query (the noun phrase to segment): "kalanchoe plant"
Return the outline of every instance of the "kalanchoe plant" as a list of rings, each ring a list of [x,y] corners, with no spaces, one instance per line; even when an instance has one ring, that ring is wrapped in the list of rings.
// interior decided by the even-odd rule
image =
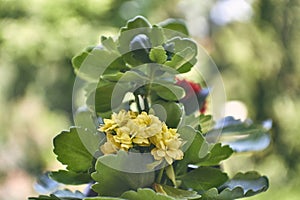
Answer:
[[[84,107],[79,108],[74,116],[76,126],[62,132],[54,138],[54,152],[57,156],[57,160],[66,165],[66,169],[52,172],[43,176],[43,182],[37,187],[51,190],[50,194],[28,198],[39,200],[62,200],[66,199],[89,200],[149,200],[156,199],[165,200],[190,199],[209,200],[213,199],[222,200],[236,199],[251,196],[267,190],[268,186],[268,179],[254,171],[243,173],[239,172],[231,178],[222,170],[221,162],[236,152],[261,150],[267,147],[270,141],[267,131],[270,127],[270,123],[266,122],[262,125],[256,125],[249,121],[240,121],[229,117],[212,124],[212,116],[205,114],[209,90],[198,83],[187,80],[183,75],[195,66],[197,59],[197,44],[186,36],[188,32],[183,21],[170,19],[157,25],[151,25],[144,17],[138,16],[129,21],[121,30],[118,38],[101,37],[101,45],[88,48],[73,58],[73,65],[77,76],[86,81],[84,88],[86,96]],[[86,184],[87,189],[83,192],[56,189],[62,185],[81,185]]]

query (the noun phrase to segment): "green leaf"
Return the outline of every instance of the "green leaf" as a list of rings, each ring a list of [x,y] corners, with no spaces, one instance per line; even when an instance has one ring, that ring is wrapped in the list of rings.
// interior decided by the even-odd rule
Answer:
[[[52,172],[49,175],[52,179],[56,181],[64,184],[75,185],[85,184],[91,182],[92,180],[90,174],[86,172],[81,172],[77,173],[72,171],[58,170],[60,171]]]
[[[92,197],[88,198],[84,198],[84,200],[126,200],[126,199],[114,197]]]
[[[37,197],[29,197],[28,200],[63,200],[59,198],[54,195],[47,196],[45,195],[41,195]]]
[[[55,194],[50,194],[49,196],[43,195],[38,196],[40,197],[31,197],[27,199],[31,200],[82,200],[82,199],[84,196],[81,192],[77,191],[73,192],[69,190],[59,190],[54,193]]]
[[[165,168],[166,174],[168,177],[172,182],[174,186],[177,186],[176,181],[175,173],[174,170],[173,165],[170,165]]]
[[[116,108],[122,104],[123,99],[125,95],[131,88],[129,84],[130,83],[116,83],[108,82],[105,84],[103,84],[96,88],[96,91],[91,93],[90,94],[87,99],[87,103],[92,110],[93,110],[93,106],[94,107],[97,113],[104,113]]]
[[[81,66],[81,65],[85,59],[89,54],[89,52],[85,51],[81,53],[72,58],[72,64],[75,69],[79,69]]]
[[[200,132],[202,133],[206,133],[210,130],[211,130],[213,123],[212,115],[207,115],[201,114],[199,118],[200,128]]]
[[[120,54],[115,52],[112,52],[100,47],[96,47],[91,50],[87,51],[86,51],[77,56],[74,57],[72,61],[75,71],[76,74],[82,78],[93,81],[97,82],[102,74],[107,73],[112,73],[117,72],[123,69],[128,69],[128,68],[125,64]]]
[[[161,46],[157,46],[159,47],[155,47],[151,49],[149,56],[150,60],[157,63],[162,64],[166,62],[167,58],[166,52],[165,51],[163,47]]]
[[[126,199],[133,200],[167,200],[174,200],[176,199],[171,197],[163,194],[157,193],[156,192],[152,190],[147,188],[142,188],[144,189],[138,189],[136,193],[136,191],[129,191],[124,193],[121,197]]]
[[[163,27],[163,28],[172,30],[178,32],[179,32],[187,36],[188,34],[189,36],[188,30],[184,21],[180,19],[173,19],[171,18],[159,23],[159,26]],[[175,34],[178,35],[178,33]]]
[[[240,120],[236,120],[232,117],[227,117],[222,120],[218,122],[213,130],[209,131],[206,135],[207,138],[218,138],[223,144],[227,144],[234,150],[238,152],[255,151],[260,151],[268,147],[271,141],[270,137],[268,133],[268,129],[261,125],[256,125],[251,122],[247,121],[243,122]]]
[[[120,196],[124,192],[132,189],[135,190],[141,187],[149,187],[154,183],[155,175],[154,171],[150,171],[146,166],[154,161],[152,155],[144,154],[130,153],[128,152],[120,151],[115,155],[107,155],[99,157],[96,163],[96,172],[92,173],[92,177],[97,183],[92,186],[93,190],[100,194],[102,196],[111,196],[116,197]]]
[[[225,188],[228,188],[232,190],[238,187],[240,187],[243,189],[243,193],[246,197],[255,195],[256,194],[267,190],[269,185],[267,177],[259,175],[257,172],[251,171],[252,172],[243,173],[239,173],[237,174],[231,179],[226,183],[224,185]]]
[[[151,27],[151,25],[145,17],[141,16],[137,16],[132,19],[128,20],[127,25],[126,23],[126,27],[121,28],[121,32],[133,29],[141,28],[146,27]]]
[[[211,166],[218,165],[221,161],[226,159],[230,157],[232,155],[233,151],[228,145],[222,146],[222,144],[220,143],[218,143],[214,145],[206,157],[200,162],[195,165],[200,166]]]
[[[152,90],[154,90],[157,94],[160,97],[165,100],[170,101],[177,101],[181,99],[185,96],[185,90],[181,87],[176,85],[170,84],[158,85],[160,84],[156,84],[152,86]]]
[[[97,132],[98,126],[99,128],[99,123],[97,117],[89,110],[88,110],[87,106],[83,106],[78,108],[74,116],[74,122],[76,126],[77,127],[79,128],[86,129],[91,132]]]
[[[77,190],[73,192],[73,191],[66,189],[62,190],[59,190],[52,194],[55,195],[57,197],[62,199],[77,200],[77,199],[80,200],[85,197],[84,196],[83,193],[82,193]]]
[[[157,101],[153,102],[152,109],[153,110],[155,115],[162,121],[164,121],[167,125],[168,127],[173,128],[177,128],[181,121],[183,112],[183,108],[180,104],[173,102],[167,102],[159,100],[160,101]]]
[[[78,129],[73,127],[68,131],[63,131],[53,139],[54,147],[54,152],[57,156],[57,159],[63,164],[67,165],[67,169],[76,172],[85,172],[89,170],[92,166],[93,155],[87,150],[86,146],[88,146],[92,153],[97,150],[99,141],[98,136],[94,134],[79,128]],[[84,139],[86,145],[82,144]]]
[[[107,81],[116,82],[120,80],[124,74],[125,73],[119,72],[115,72],[117,73],[110,74],[106,74],[101,76],[102,79]]]
[[[209,150],[209,145],[206,141],[202,134],[191,127],[187,126],[184,126],[178,130],[178,134],[179,133],[181,138],[186,142],[182,148],[184,152],[184,156],[182,160],[177,161],[176,170],[175,170],[177,175],[179,175],[183,174],[187,172],[188,166],[190,164],[195,164],[201,161],[201,159],[205,157],[208,154]]]
[[[176,188],[166,185],[161,185],[161,186],[165,193],[169,196],[171,196],[177,199],[182,199],[187,200],[194,199],[198,199],[202,196],[198,194],[197,193],[196,191],[184,190]]]
[[[164,43],[165,39],[164,33],[162,28],[158,26],[154,25],[153,26],[149,35],[150,36],[150,40],[153,48],[154,47],[160,46]]]
[[[205,192],[202,196],[201,200],[229,200],[252,196],[258,194],[267,190],[268,188],[268,180],[265,176],[261,176],[256,172],[248,172],[244,174],[240,173],[238,174],[222,186],[220,187],[223,188],[219,194],[218,190],[215,188],[213,188]]]
[[[118,51],[116,42],[111,38],[113,37],[107,37],[109,38],[102,36],[101,38],[101,42],[104,47],[109,51],[113,51],[117,52]]]
[[[178,179],[182,181],[182,185],[186,188],[192,188],[193,190],[200,191],[205,191],[213,187],[216,187],[220,186],[225,183],[228,179],[228,178],[227,174],[218,169],[210,167],[200,167],[191,171],[190,172],[178,177]]]
[[[166,62],[165,65],[166,65],[173,68],[177,70],[179,69],[185,64],[192,60],[195,55],[195,51],[191,48],[190,47],[186,47],[186,48],[179,52],[175,53],[171,60]]]
[[[72,58],[72,64],[74,69],[78,69],[80,68],[82,64],[85,59],[89,54],[91,52],[97,47],[95,46],[90,46],[86,48],[85,47],[84,51],[77,55]]]

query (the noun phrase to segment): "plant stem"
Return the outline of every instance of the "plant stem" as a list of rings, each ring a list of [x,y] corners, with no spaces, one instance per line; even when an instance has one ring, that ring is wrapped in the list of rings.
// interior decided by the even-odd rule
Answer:
[[[156,180],[157,183],[161,183],[162,178],[165,167],[162,167],[159,172],[158,176]]]
[[[145,107],[144,109],[148,114],[149,110],[149,105],[147,96],[146,96],[143,98],[144,102],[144,107]]]
[[[142,112],[142,108],[141,107],[139,98],[138,94],[135,94],[134,92],[135,101],[137,105],[138,112],[141,113]]]

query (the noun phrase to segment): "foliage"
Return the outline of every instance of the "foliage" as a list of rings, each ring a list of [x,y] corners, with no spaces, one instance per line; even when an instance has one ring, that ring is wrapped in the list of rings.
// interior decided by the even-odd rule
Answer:
[[[240,146],[246,142],[253,142],[253,137],[261,137],[266,135],[267,130],[257,125],[250,125],[245,122],[225,119],[219,122],[212,128],[206,123],[212,117],[199,114],[206,98],[198,98],[201,89],[194,90],[187,90],[177,83],[180,75],[190,71],[197,61],[197,44],[185,35],[187,31],[183,22],[172,19],[153,26],[141,15],[127,21],[127,26],[122,28],[118,38],[114,40],[109,37],[102,37],[102,44],[91,47],[74,57],[72,61],[75,73],[82,79],[86,81],[85,90],[86,95],[87,115],[94,125],[82,123],[82,118],[78,117],[80,127],[71,127],[69,131],[63,131],[54,138],[54,152],[57,156],[58,161],[65,165],[67,170],[62,170],[49,174],[53,179],[66,184],[93,184],[91,188],[97,194],[90,198],[82,193],[57,192],[50,195],[30,199],[139,199],[225,199],[230,199],[248,197],[264,191],[268,188],[268,179],[255,172],[239,173],[231,178],[220,167],[221,162],[240,150],[235,146]],[[247,136],[242,140],[234,138],[228,145],[207,142],[209,137],[216,137],[216,133],[220,133],[221,137],[227,134],[231,134],[235,136]],[[190,91],[194,93],[197,106],[186,114],[182,100],[191,95]],[[242,151],[249,151],[258,150],[255,146],[250,145]],[[192,88],[197,83],[189,83]],[[96,117],[87,113],[96,113]],[[271,140],[267,136],[267,144]],[[186,104],[192,104],[189,99]],[[127,99],[128,93],[132,97]],[[189,121],[196,122],[189,125]]]

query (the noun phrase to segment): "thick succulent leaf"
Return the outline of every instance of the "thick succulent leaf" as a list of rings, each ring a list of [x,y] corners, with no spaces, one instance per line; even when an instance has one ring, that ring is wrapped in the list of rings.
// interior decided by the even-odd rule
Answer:
[[[182,187],[183,185],[186,189],[190,188],[197,191],[205,191],[209,189],[214,187],[218,187],[225,183],[228,179],[228,178],[227,174],[222,172],[220,169],[209,167],[199,167],[181,176],[177,177],[178,179],[182,181]]]
[[[127,199],[115,197],[99,197],[101,196],[97,197],[84,198],[84,200],[127,200]]]
[[[72,185],[75,185],[86,184],[92,181],[92,179],[89,173],[87,172],[77,172],[62,170],[58,170],[60,171],[55,171],[50,173],[49,176],[56,181],[60,183]]]
[[[54,193],[49,195],[50,196],[42,195],[38,196],[40,197],[31,197],[27,199],[31,200],[81,200],[85,197],[84,196],[81,192],[77,191],[73,192],[69,190],[59,190]]]
[[[155,47],[151,49],[149,56],[150,60],[157,63],[162,64],[166,62],[167,58],[166,52],[165,51],[163,47],[161,46],[157,46],[159,47]]]
[[[198,199],[202,196],[195,191],[188,190],[184,190],[172,187],[173,186],[164,185],[160,185],[164,193],[165,193],[169,196],[176,198],[176,200],[185,200]]]
[[[179,33],[176,33],[175,37],[176,36],[183,34],[187,36],[188,34],[189,36],[188,30],[184,21],[180,19],[175,19],[171,18],[159,23],[158,25],[166,29],[169,29]],[[182,34],[179,34],[180,32]]]
[[[146,167],[154,161],[152,155],[145,155],[120,151],[115,155],[107,155],[99,157],[96,163],[96,172],[92,173],[92,177],[97,183],[92,186],[93,190],[102,196],[111,196],[116,197],[120,196],[124,192],[132,189],[135,190],[141,187],[148,187],[152,185],[154,181],[155,175],[153,171],[146,171],[151,170]]]
[[[231,117],[227,117],[217,123],[214,129],[208,132],[206,136],[209,140],[213,139],[220,138],[220,140],[223,144],[227,144],[234,150],[238,152],[251,151],[259,151],[267,148],[271,140],[269,134],[267,133],[270,127],[266,127],[263,125],[255,125],[250,121],[246,121],[242,122],[241,120],[236,120]]]
[[[145,17],[141,16],[137,16],[132,19],[128,20],[127,25],[126,23],[126,27],[121,28],[121,32],[128,30],[140,28],[147,27],[151,27],[151,25]]]
[[[170,101],[178,101],[184,97],[185,95],[185,90],[181,87],[176,85],[170,84],[166,84],[162,85],[154,84],[156,85],[152,86],[152,90],[154,90],[158,96],[165,100]]]
[[[95,47],[94,49],[87,51],[84,52],[79,55],[74,57],[72,61],[75,71],[76,74],[82,78],[92,81],[98,81],[100,76],[105,73],[114,73],[124,69],[124,70],[128,69],[119,53],[107,50],[102,47]]]
[[[125,74],[121,72],[117,72],[113,74],[105,74],[101,76],[102,79],[106,81],[115,82],[119,81],[121,77]]]
[[[73,192],[67,189],[63,190],[59,190],[52,194],[59,198],[66,199],[80,199],[84,198],[84,195],[80,192],[76,190],[77,191]]]
[[[127,25],[121,29],[121,31],[120,35],[118,39],[119,44],[118,49],[122,56],[125,61],[129,64],[133,66],[137,66],[144,63],[142,62],[145,61],[150,61],[148,57],[148,52],[152,45],[151,44],[149,37],[149,35],[151,31],[151,25],[145,18],[141,16],[138,16],[128,21]]]
[[[178,132],[185,143],[182,149],[184,152],[184,156],[182,160],[177,161],[176,170],[175,170],[177,175],[181,175],[187,172],[188,166],[190,164],[195,164],[201,161],[202,157],[203,158],[208,154],[209,150],[209,145],[206,141],[202,134],[191,127],[187,126],[184,126],[178,130]]]
[[[153,48],[154,47],[161,46],[164,42],[165,41],[165,37],[163,29],[160,27],[155,25],[152,27],[149,37],[150,35],[150,40]]]
[[[177,53],[182,51],[188,47],[192,49],[195,53],[194,57],[195,56],[197,55],[197,46],[196,42],[189,38],[187,38],[175,37],[168,41],[168,43],[174,43],[174,53]]]
[[[103,46],[104,47],[109,51],[113,51],[117,52],[118,51],[117,47],[117,43],[111,38],[113,37],[107,37],[109,38],[102,36],[101,38],[101,42]]]
[[[267,190],[269,185],[267,177],[263,176],[262,176],[256,172],[252,171],[251,172],[243,173],[239,173],[237,174],[231,179],[226,183],[225,183],[223,187],[233,190],[239,187],[243,189],[243,196],[240,197],[246,196],[244,197],[252,196],[256,194]],[[221,192],[222,195],[222,192],[226,192],[226,189]]]
[[[91,152],[95,152],[97,150],[99,141],[99,136],[92,133],[83,129],[73,127],[68,131],[63,131],[53,139],[54,147],[54,152],[57,156],[57,158],[62,164],[67,165],[67,169],[76,172],[84,172],[88,171],[88,169],[92,167],[93,156]],[[84,140],[85,146],[83,143]],[[88,151],[87,146],[89,149]]]
[[[74,69],[77,70],[81,67],[81,65],[85,59],[94,48],[97,48],[94,46],[89,46],[91,47],[86,47],[88,48],[84,49],[84,51],[77,55],[72,58],[72,64]]]
[[[144,189],[139,189],[136,191],[128,191],[121,195],[123,196],[120,197],[130,200],[165,200],[175,200],[175,198],[168,196],[163,194],[157,193],[156,192],[152,190],[147,188],[142,188]]]
[[[220,143],[216,143],[209,152],[207,156],[198,163],[195,165],[200,166],[213,166],[217,165],[222,161],[228,158],[232,155],[233,151],[228,145],[222,146],[222,144]]]
[[[166,62],[165,65],[169,66],[175,69],[180,73],[185,73],[189,71],[196,64],[197,60],[196,58],[197,54],[197,46],[195,42],[190,39],[186,38],[175,37],[170,40],[165,44],[165,48],[167,47],[172,49],[166,51],[170,51],[171,55],[171,60]]]
[[[229,200],[247,197],[255,195],[267,190],[268,188],[268,180],[265,176],[261,176],[256,172],[248,172],[244,174],[240,173],[224,184],[224,185],[220,187],[223,188],[220,193],[219,193],[217,188],[213,188],[207,191],[202,195],[201,200]]]
[[[57,197],[54,195],[47,196],[45,195],[41,195],[37,197],[29,197],[28,200],[62,200],[62,199]]]
[[[131,88],[129,83],[123,83],[125,82],[119,83],[108,82],[105,84],[103,84],[96,88],[96,91],[90,93],[87,99],[87,103],[93,111],[93,107],[97,113],[104,113],[112,110],[118,108],[122,103],[123,99],[125,95]]]
[[[130,54],[129,52],[128,56],[131,56],[132,59],[129,59],[129,57],[126,57],[126,61],[130,64],[134,65],[140,63],[148,63],[152,61],[149,58],[149,53],[152,46],[150,40],[150,39],[147,35],[143,34],[139,34],[135,36],[134,36],[132,40],[130,41],[129,46]]]
[[[91,132],[96,132],[99,126],[99,123],[96,116],[89,110],[87,106],[83,106],[78,108],[74,116],[74,120],[76,127],[83,128],[81,129],[86,129]]]
[[[226,144],[230,145],[231,148],[238,152],[258,151],[261,151],[267,148],[269,145],[271,141],[270,135],[263,132],[256,132],[258,133],[253,133],[250,135],[246,137],[239,139],[228,141],[224,140],[223,143]]]
[[[193,59],[196,54],[195,55],[196,51],[189,47],[186,47],[186,48],[179,52],[175,53],[171,60],[166,62],[165,65],[166,65],[177,70],[178,70],[181,68],[186,70],[183,71],[189,71],[190,69],[195,63]],[[194,62],[190,64],[192,65],[189,65],[189,69],[188,70],[183,67],[185,66],[184,65],[192,60]]]
[[[211,130],[212,127],[214,123],[212,117],[212,115],[207,115],[201,114],[199,118],[200,128],[200,132],[204,134],[205,133],[206,133],[210,130]]]
[[[181,121],[182,120],[183,108],[181,105],[175,102],[169,102],[158,100],[160,101],[157,101],[153,102],[153,106],[152,109],[154,113],[160,120],[165,122],[169,128],[177,128]]]

